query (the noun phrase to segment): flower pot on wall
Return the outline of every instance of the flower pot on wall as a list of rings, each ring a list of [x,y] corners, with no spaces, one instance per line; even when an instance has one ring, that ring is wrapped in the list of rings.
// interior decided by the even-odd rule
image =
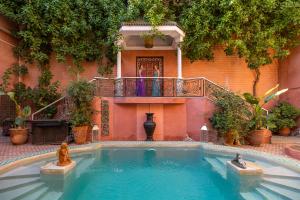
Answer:
[[[279,130],[279,135],[282,136],[289,136],[291,131],[290,128],[286,127],[282,128]]]
[[[12,143],[12,144],[16,145],[25,144],[27,142],[28,138],[28,128],[10,128],[9,131],[10,135],[10,139]]]
[[[255,146],[260,146],[262,144],[267,144],[271,143],[271,139],[272,135],[271,131],[267,129],[264,129],[260,130],[256,130],[252,131],[247,135],[247,139],[250,144],[250,145]]]
[[[156,124],[153,120],[153,114],[155,113],[146,113],[147,118],[145,122],[144,123],[144,128],[147,136],[146,141],[153,141],[153,135],[156,125]]]
[[[73,127],[73,131],[75,143],[78,144],[82,144],[86,143],[87,139],[88,129],[89,131],[89,126],[79,126],[77,127]]]
[[[154,43],[154,39],[151,37],[147,38],[144,38],[144,44],[145,48],[153,48],[154,44],[152,43]]]

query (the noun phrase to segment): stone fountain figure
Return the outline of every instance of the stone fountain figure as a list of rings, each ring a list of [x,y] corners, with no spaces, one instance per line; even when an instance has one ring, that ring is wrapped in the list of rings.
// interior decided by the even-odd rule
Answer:
[[[57,166],[66,166],[70,164],[71,164],[72,161],[69,155],[68,144],[66,143],[62,143],[60,147],[61,148],[57,150],[57,154],[58,158]]]
[[[240,154],[238,153],[237,153],[235,158],[232,160],[231,161],[232,164],[240,168],[245,169],[247,168],[246,163],[242,158]]]

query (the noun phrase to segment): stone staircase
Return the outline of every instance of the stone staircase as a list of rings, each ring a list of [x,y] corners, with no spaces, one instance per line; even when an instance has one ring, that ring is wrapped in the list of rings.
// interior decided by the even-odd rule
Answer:
[[[244,192],[240,192],[241,199],[248,200],[300,200],[300,174],[295,172],[288,169],[277,166],[273,166],[272,164],[260,162],[255,162],[263,168],[264,173],[259,182],[257,186],[249,191]],[[231,158],[221,157],[205,157],[205,159],[210,165],[213,170],[220,174],[221,178],[227,179],[227,171],[226,162]]]

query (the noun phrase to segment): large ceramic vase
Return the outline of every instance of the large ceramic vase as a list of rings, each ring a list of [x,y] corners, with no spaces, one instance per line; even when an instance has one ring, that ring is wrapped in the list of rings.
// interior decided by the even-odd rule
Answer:
[[[271,143],[271,139],[272,135],[271,131],[267,129],[264,129],[260,130],[256,130],[252,131],[247,135],[247,139],[250,144],[250,145],[255,146],[260,146],[262,144],[267,144]]]
[[[147,136],[146,141],[153,141],[153,135],[156,125],[156,124],[153,120],[153,114],[155,113],[146,113],[147,119],[144,123],[144,128]]]
[[[232,132],[233,131],[231,131],[227,132],[224,136],[224,144],[229,146],[233,146],[234,144],[234,136]]]
[[[78,127],[73,127],[73,131],[75,143],[78,144],[82,144],[86,143],[87,139],[88,129],[89,131],[89,126],[80,126]]]
[[[28,128],[10,128],[9,131],[10,137],[10,141],[11,139],[12,144],[16,145],[25,144],[27,142],[28,138]]]
[[[279,130],[279,135],[282,136],[289,136],[291,131],[290,128],[286,127],[282,128]]]

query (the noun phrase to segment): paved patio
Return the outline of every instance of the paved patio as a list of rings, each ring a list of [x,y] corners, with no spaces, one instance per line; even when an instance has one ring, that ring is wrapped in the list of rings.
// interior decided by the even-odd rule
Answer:
[[[9,138],[1,135],[0,138],[0,162],[5,160],[14,158],[20,156],[33,153],[34,152],[36,152],[48,150],[54,150],[58,148],[58,145],[33,145],[28,143],[26,144],[17,146],[10,143]],[[240,146],[241,148],[257,150],[258,151],[266,152],[275,155],[280,155],[287,156],[284,151],[285,147],[291,144],[296,144],[294,143],[300,144],[300,137],[287,137],[273,136],[272,140],[272,144],[267,144],[263,145],[260,147],[255,147],[247,145],[244,145]]]

